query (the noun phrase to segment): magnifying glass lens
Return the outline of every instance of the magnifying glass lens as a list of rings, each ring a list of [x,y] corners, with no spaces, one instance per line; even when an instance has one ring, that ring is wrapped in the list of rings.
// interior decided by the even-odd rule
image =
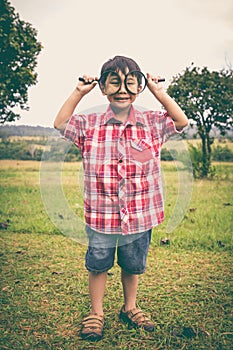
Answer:
[[[146,78],[145,78],[144,74],[139,71],[132,71],[127,74],[125,82],[127,90],[131,93],[133,94],[137,94],[141,92],[145,89],[147,82]]]
[[[101,91],[107,95],[113,95],[117,93],[120,89],[121,85],[121,80],[119,76],[116,72],[112,71],[107,71],[101,75],[101,77],[99,80],[99,84]]]

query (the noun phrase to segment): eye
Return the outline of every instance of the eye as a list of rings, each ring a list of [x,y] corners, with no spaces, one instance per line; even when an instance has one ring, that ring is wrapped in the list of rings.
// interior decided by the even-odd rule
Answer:
[[[127,80],[127,85],[133,85],[137,84],[137,82],[132,80],[128,81]]]
[[[117,80],[113,81],[110,81],[111,84],[115,85],[119,85],[119,81],[115,81]]]

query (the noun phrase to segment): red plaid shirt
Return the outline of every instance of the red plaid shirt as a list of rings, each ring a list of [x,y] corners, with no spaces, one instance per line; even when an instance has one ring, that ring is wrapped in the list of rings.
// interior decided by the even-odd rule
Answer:
[[[110,105],[104,114],[93,113],[88,115],[73,115],[68,123],[64,134],[65,138],[71,140],[81,150],[84,170],[84,203],[85,219],[88,226],[99,232],[109,234],[130,234],[143,232],[157,225],[163,221],[164,215],[160,166],[160,152],[162,145],[176,130],[174,123],[167,113],[150,111],[141,112],[132,107],[127,121],[123,123],[116,119]]]

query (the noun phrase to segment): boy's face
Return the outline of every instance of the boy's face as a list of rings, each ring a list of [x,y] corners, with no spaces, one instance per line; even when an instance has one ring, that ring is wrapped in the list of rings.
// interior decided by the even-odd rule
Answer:
[[[102,94],[106,95],[111,105],[119,110],[123,110],[128,109],[131,105],[136,99],[138,91],[137,90],[138,83],[137,82],[137,78],[132,76],[133,77],[127,77],[127,84],[131,91],[132,91],[136,93],[132,94],[126,89],[125,84],[125,75],[120,71],[117,72],[121,80],[121,85],[119,90],[116,94],[110,95],[108,95],[113,91],[117,89],[117,83],[119,87],[119,82],[114,75],[109,75],[106,80],[106,84],[108,87],[108,94],[104,93]],[[127,70],[126,75],[128,72]]]

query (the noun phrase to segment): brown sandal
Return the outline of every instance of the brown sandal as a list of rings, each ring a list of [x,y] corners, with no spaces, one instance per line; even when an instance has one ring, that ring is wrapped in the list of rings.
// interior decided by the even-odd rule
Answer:
[[[120,319],[127,323],[128,325],[133,327],[136,328],[142,328],[147,331],[149,332],[153,332],[155,328],[155,324],[150,320],[142,310],[135,308],[126,312],[124,310],[124,305],[121,310],[119,315]]]
[[[80,334],[82,339],[86,339],[92,341],[97,341],[101,340],[103,336],[104,318],[103,316],[96,314],[90,314],[90,315],[82,319],[82,328]]]

